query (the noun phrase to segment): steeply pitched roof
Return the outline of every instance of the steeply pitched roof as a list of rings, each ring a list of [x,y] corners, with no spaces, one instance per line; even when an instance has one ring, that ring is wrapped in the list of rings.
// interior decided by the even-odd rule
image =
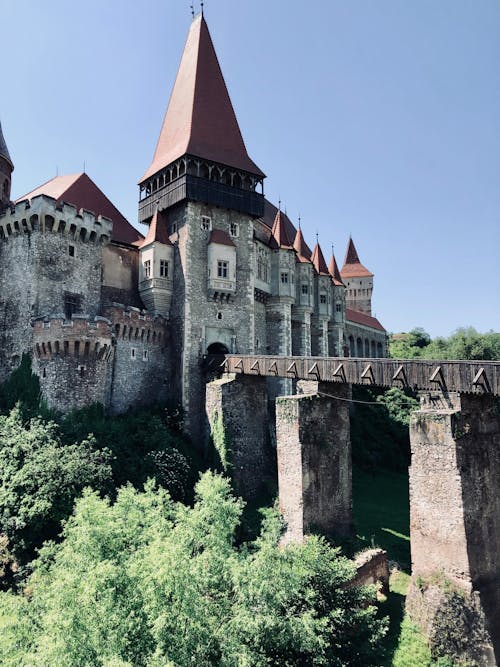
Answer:
[[[296,233],[294,242],[293,247],[297,254],[297,260],[302,263],[312,263],[311,257],[312,253],[305,241],[300,226]]]
[[[1,124],[0,122],[0,157],[3,157],[11,166],[13,171],[14,167],[14,166],[9,153],[3,134]]]
[[[147,179],[169,164],[185,154],[189,154],[249,172],[259,176],[265,176],[248,155],[205,20],[200,14],[192,21],[152,163],[141,180]]]
[[[96,215],[102,215],[111,219],[113,223],[112,239],[121,243],[131,244],[142,239],[143,235],[131,225],[93,181],[84,173],[77,174],[57,176],[25,195],[17,199],[18,202],[27,199],[31,199],[38,195],[45,195],[56,199],[58,203],[65,202],[74,205],[78,209],[82,208],[91,211]]]
[[[293,249],[293,244],[289,236],[285,218],[280,209],[278,209],[276,215],[272,229],[269,244],[272,249],[276,249],[280,248],[285,249]]]
[[[369,277],[374,275],[360,263],[359,257],[352,238],[350,237],[344,261],[344,264],[340,272],[342,278],[363,277]]]
[[[158,242],[167,245],[173,245],[169,237],[164,219],[161,213],[156,209],[150,224],[147,235],[144,239],[136,243],[139,247],[143,247],[153,243]]]
[[[332,248],[332,254],[330,262],[328,269],[330,274],[332,277],[333,281],[336,286],[344,286],[338,267]]]
[[[313,251],[311,258],[314,267],[317,273],[321,275],[329,275],[328,269],[320,246],[318,242],[317,242]]]
[[[221,245],[225,245],[235,247],[234,243],[229,236],[224,230],[217,229],[213,229],[210,234],[209,243],[216,243]]]
[[[382,325],[377,318],[368,315],[351,309],[346,308],[346,320],[352,322],[356,324],[360,324],[375,329],[382,331],[386,331]]]

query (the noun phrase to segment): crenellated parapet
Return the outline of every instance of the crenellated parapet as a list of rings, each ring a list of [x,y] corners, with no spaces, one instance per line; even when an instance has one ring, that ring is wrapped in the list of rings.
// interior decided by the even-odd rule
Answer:
[[[165,346],[166,340],[166,319],[159,315],[154,316],[143,310],[133,307],[126,307],[121,304],[114,304],[104,309],[104,314],[107,319],[111,323],[114,337],[117,342],[122,341],[127,341],[150,345],[154,345],[160,348]]]
[[[68,240],[104,245],[110,241],[112,230],[112,221],[100,215],[96,216],[93,212],[77,208],[71,204],[59,203],[54,199],[45,195],[38,195],[29,200],[23,200],[8,208],[0,215],[0,240],[8,241],[11,237],[38,232],[45,234],[56,234]]]
[[[36,319],[33,323],[33,348],[35,359],[44,360],[49,360],[55,357],[71,357],[77,359],[109,360],[113,352],[113,331],[109,320],[101,317],[91,318],[86,315],[78,315],[74,314],[70,320],[65,319],[63,315],[57,315]]]

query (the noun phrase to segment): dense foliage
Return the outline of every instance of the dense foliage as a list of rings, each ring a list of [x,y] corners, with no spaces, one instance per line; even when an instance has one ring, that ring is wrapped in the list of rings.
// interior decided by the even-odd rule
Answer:
[[[459,329],[448,338],[438,337],[432,340],[428,333],[420,328],[414,328],[408,333],[392,334],[390,341],[390,356],[395,358],[452,359],[472,360],[476,359],[491,360],[500,360],[500,333],[490,332],[482,334],[477,332],[473,327]]]
[[[228,480],[206,472],[198,484],[194,507],[173,503],[166,492],[149,484],[141,494],[130,486],[121,489],[114,504],[88,490],[77,504],[75,513],[65,525],[63,542],[45,546],[23,595],[0,594],[0,664],[11,667],[57,665],[124,667],[183,665],[263,666],[356,665],[366,667],[379,664],[386,623],[377,619],[366,590],[346,586],[353,574],[353,564],[316,536],[302,544],[279,549],[280,520],[269,511],[260,538],[243,549],[235,548],[234,537],[242,514],[242,502],[232,497]]]

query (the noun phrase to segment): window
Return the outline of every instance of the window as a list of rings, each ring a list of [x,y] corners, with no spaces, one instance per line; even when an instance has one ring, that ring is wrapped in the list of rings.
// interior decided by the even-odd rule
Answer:
[[[288,273],[284,272],[282,272],[281,275],[281,283],[284,284],[288,284]]]
[[[301,291],[303,295],[308,295],[308,285],[306,284],[302,284],[301,287]]]
[[[166,260],[160,260],[160,277],[167,278],[168,278],[168,261]]]
[[[148,359],[148,350],[146,349],[144,350],[143,351],[143,361],[147,361]]]
[[[85,376],[86,366],[82,365],[79,365],[78,368],[78,373],[80,377],[84,377]]]
[[[136,348],[132,347],[130,353],[130,355],[131,359],[135,360],[136,358]]]
[[[235,238],[239,236],[239,227],[238,223],[236,223],[232,222],[230,225],[230,235]]]
[[[341,312],[342,309],[341,304],[342,303],[336,303],[336,312]]]
[[[229,265],[228,261],[218,260],[217,265],[217,274],[218,278],[228,278],[229,270]]]
[[[211,218],[207,216],[202,216],[201,219],[201,229],[204,231],[209,231],[212,229],[212,225]]]
[[[80,313],[82,305],[82,299],[81,295],[67,292],[64,292],[64,310],[66,319],[71,319],[71,316],[76,313]]]
[[[149,279],[151,276],[151,262],[150,260],[146,260],[144,263],[144,275],[146,279]]]
[[[223,318],[223,314],[220,310],[217,314],[217,318],[218,320],[222,320]]]
[[[69,245],[68,248],[68,253],[70,257],[75,257],[75,246],[73,245]]]
[[[173,223],[172,224],[170,230],[170,234],[173,234],[177,232],[177,223],[175,222]]]
[[[320,293],[320,302],[321,304],[325,304],[327,303],[327,299],[326,294],[322,293],[321,295]]]

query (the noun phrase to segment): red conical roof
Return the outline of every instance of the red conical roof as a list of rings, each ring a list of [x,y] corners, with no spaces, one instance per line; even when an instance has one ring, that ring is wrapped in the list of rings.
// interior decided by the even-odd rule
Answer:
[[[300,226],[296,233],[296,234],[293,246],[297,254],[297,261],[305,263],[310,263],[312,253],[305,241]]]
[[[332,249],[332,255],[328,269],[330,274],[332,277],[333,281],[336,286],[345,286],[342,280],[334,254]]]
[[[350,237],[341,273],[342,278],[365,277],[373,276],[373,274],[361,264],[359,257],[352,238]]]
[[[271,232],[271,236],[269,242],[270,248],[275,249],[281,248],[284,249],[293,249],[293,245],[288,235],[285,218],[280,209],[278,209]]]
[[[200,14],[192,22],[152,163],[142,179],[148,178],[183,155],[188,154],[243,170],[262,177],[263,173],[248,155],[205,20]]]
[[[317,242],[313,251],[311,258],[314,267],[317,273],[321,275],[329,275],[328,269],[320,246],[318,242]]]
[[[149,227],[148,232],[144,240],[137,244],[139,247],[143,247],[153,243],[158,242],[167,245],[173,245],[169,237],[165,223],[161,214],[156,209]]]

